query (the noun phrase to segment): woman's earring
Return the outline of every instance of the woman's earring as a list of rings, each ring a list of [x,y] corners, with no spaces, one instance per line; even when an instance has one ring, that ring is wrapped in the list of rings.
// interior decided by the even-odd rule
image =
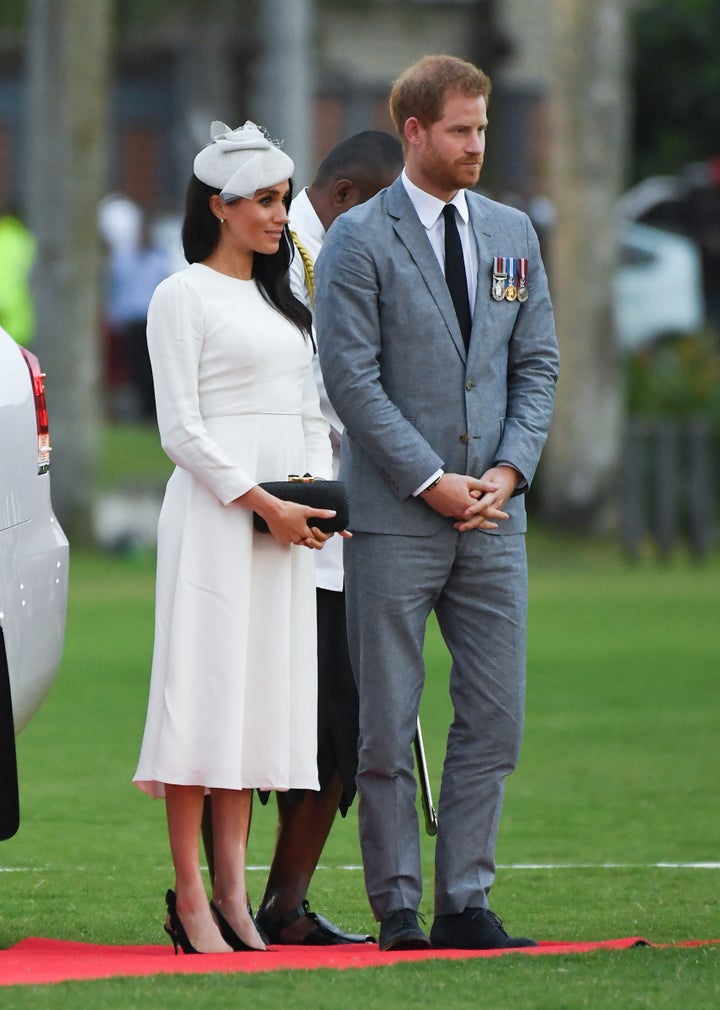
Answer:
[[[220,224],[226,223],[225,222],[225,218],[219,218],[219,220]]]

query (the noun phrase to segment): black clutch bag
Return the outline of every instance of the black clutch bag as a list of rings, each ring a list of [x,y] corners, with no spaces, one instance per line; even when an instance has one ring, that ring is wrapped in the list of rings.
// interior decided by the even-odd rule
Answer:
[[[291,475],[287,481],[260,482],[259,486],[277,498],[315,508],[335,510],[336,514],[333,518],[312,518],[312,525],[323,532],[337,532],[347,529],[349,521],[349,505],[345,483],[338,481],[317,479],[307,475],[300,477]],[[253,523],[256,530],[263,533],[269,533],[268,525],[261,516],[253,511]]]

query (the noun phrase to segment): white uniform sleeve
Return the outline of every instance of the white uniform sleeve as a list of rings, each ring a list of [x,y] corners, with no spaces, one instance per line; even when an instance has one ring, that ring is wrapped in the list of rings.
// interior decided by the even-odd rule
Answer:
[[[314,476],[329,479],[333,476],[332,455],[328,424],[321,411],[318,394],[312,370],[308,369],[306,375],[303,399],[303,422],[307,471]]]
[[[320,401],[320,408],[330,427],[330,436],[335,457],[335,469],[337,470],[343,427],[329,399],[325,386],[317,352],[313,358],[313,370]],[[314,306],[307,287],[304,264],[299,251],[295,248],[289,271],[290,286],[296,297],[304,303],[311,313],[314,313]],[[315,342],[317,346],[317,339],[314,332]]]

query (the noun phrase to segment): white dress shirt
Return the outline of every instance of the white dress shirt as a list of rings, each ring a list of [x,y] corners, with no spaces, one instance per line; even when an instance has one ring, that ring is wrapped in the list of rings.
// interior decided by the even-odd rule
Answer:
[[[421,222],[425,228],[431,245],[444,275],[445,271],[445,257],[444,248],[445,226],[442,212],[445,206],[445,202],[414,185],[404,170],[401,177],[404,186]],[[457,209],[456,219],[463,252],[471,316],[474,308],[477,286],[478,258],[476,245],[469,223],[469,212],[464,189],[460,189],[450,203]]]

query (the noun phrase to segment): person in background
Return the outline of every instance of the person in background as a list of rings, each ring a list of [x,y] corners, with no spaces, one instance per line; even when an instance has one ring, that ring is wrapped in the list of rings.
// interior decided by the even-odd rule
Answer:
[[[277,794],[279,821],[277,842],[265,892],[257,916],[259,926],[273,943],[328,945],[370,941],[372,937],[344,932],[322,916],[311,911],[307,899],[309,885],[339,807],[344,817],[354,797],[357,766],[357,694],[347,648],[342,552],[343,540],[335,537],[316,558],[318,634],[318,764],[320,792],[294,790]],[[340,142],[326,156],[310,185],[296,196],[290,208],[290,226],[297,249],[290,267],[292,289],[311,312],[314,307],[313,264],[334,221],[347,210],[362,203],[393,182],[402,169],[402,148],[397,138],[380,131],[364,131]],[[329,402],[316,355],[314,363],[322,411],[330,425],[335,475],[339,471],[342,425]]]
[[[35,320],[34,306],[29,280],[36,253],[36,241],[15,210],[9,209],[0,215],[0,325],[21,345],[28,346],[34,336]]]
[[[330,478],[332,465],[328,426],[321,413],[312,368],[311,314],[290,290],[288,271],[293,246],[287,229],[293,162],[251,121],[235,131],[216,121],[211,128],[212,142],[196,156],[187,196],[182,242],[189,266],[161,282],[151,299],[147,328],[162,445],[176,467],[168,482],[159,520],[154,648],[147,716],[135,784],[153,797],[164,797],[176,885],[166,893],[166,928],[175,948],[188,953],[265,949],[249,911],[245,879],[245,856],[253,790],[317,789],[317,653],[313,555],[329,538],[311,525],[313,519],[335,513],[280,500],[258,485],[306,471]],[[212,796],[214,876],[209,904],[198,857],[204,794]],[[270,535],[254,531],[253,510],[266,520]]]
[[[349,647],[359,691],[360,740],[358,778],[360,836],[367,893],[380,928],[379,949],[463,948],[478,949],[533,945],[529,938],[509,936],[487,901],[495,875],[495,850],[505,779],[517,763],[523,727],[527,604],[524,494],[533,478],[551,418],[559,360],[553,314],[536,236],[527,215],[470,192],[479,179],[484,153],[490,83],[485,73],[464,60],[442,55],[424,57],[394,83],[389,106],[405,152],[405,170],[392,187],[335,221],[318,259],[315,321],[322,369],[329,397],[345,428],[341,473],[349,486],[352,538],[346,543],[345,564]],[[412,746],[424,679],[423,644],[428,616],[434,610],[452,660],[449,687],[453,707],[439,797],[433,922],[429,938],[417,923],[422,883]]]
[[[153,379],[146,337],[147,313],[152,294],[159,283],[171,273],[172,267],[168,252],[152,241],[150,225],[138,207],[139,216],[136,240],[110,246],[107,264],[106,322],[112,329],[133,396],[136,415],[141,421],[155,418],[155,405]]]

